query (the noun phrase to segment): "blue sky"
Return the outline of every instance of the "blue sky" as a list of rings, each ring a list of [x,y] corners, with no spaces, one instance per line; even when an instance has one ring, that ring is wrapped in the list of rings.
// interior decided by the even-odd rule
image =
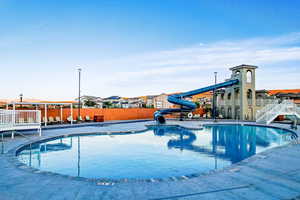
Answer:
[[[300,1],[292,0],[281,1],[263,0],[258,1],[188,0],[119,0],[84,1],[68,0],[0,0],[0,67],[1,71],[0,98],[16,98],[21,93],[27,98],[62,100],[72,99],[77,96],[77,79],[76,66],[83,67],[82,88],[83,94],[105,97],[111,95],[132,96],[189,90],[209,85],[213,82],[213,71],[219,71],[219,81],[231,75],[227,68],[244,63],[258,65],[257,89],[273,89],[300,88],[299,78],[300,73]]]

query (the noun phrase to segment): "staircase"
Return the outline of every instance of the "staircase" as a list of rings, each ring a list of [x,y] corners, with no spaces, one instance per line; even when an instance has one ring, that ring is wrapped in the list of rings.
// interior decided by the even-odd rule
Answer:
[[[298,117],[296,118],[300,118],[300,108],[297,107],[292,101],[288,100],[284,100],[284,101],[280,103],[278,101],[267,105],[256,113],[256,121],[257,123],[270,124],[274,119],[280,115],[292,115]]]

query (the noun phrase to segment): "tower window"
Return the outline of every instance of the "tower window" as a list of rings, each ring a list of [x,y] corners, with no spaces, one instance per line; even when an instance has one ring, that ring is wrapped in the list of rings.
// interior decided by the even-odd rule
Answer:
[[[247,83],[251,83],[252,81],[252,72],[251,71],[247,71],[246,78]]]
[[[228,93],[227,99],[230,100],[231,98],[231,93]]]

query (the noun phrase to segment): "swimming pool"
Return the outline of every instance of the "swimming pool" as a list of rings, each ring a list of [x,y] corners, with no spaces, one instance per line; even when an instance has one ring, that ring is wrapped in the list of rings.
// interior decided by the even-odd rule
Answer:
[[[242,160],[267,149],[282,145],[287,143],[290,132],[280,129],[254,126],[230,125],[213,125],[211,126],[205,126],[200,130],[192,130],[177,126],[152,126],[146,131],[137,133],[125,134],[123,133],[72,136],[58,138],[43,142],[39,142],[23,147],[17,154],[19,161],[31,167],[44,171],[48,171],[65,175],[95,179],[107,179],[111,180],[130,179],[160,179],[190,175],[197,175],[201,173],[216,169],[220,169]]]

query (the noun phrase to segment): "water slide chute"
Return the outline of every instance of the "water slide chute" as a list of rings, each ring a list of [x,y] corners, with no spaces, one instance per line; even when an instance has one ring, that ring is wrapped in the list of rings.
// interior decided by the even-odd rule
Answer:
[[[231,79],[233,80],[229,80],[222,83],[217,84],[202,88],[178,94],[176,94],[168,96],[168,101],[171,103],[182,106],[180,107],[182,108],[167,109],[163,109],[159,110],[154,113],[154,118],[157,122],[161,123],[165,123],[165,120],[164,115],[179,112],[179,113],[184,112],[190,112],[196,109],[196,104],[190,101],[183,99],[186,97],[190,97],[194,95],[199,94],[210,91],[215,90],[222,88],[229,87],[231,86],[239,83],[239,79]]]

